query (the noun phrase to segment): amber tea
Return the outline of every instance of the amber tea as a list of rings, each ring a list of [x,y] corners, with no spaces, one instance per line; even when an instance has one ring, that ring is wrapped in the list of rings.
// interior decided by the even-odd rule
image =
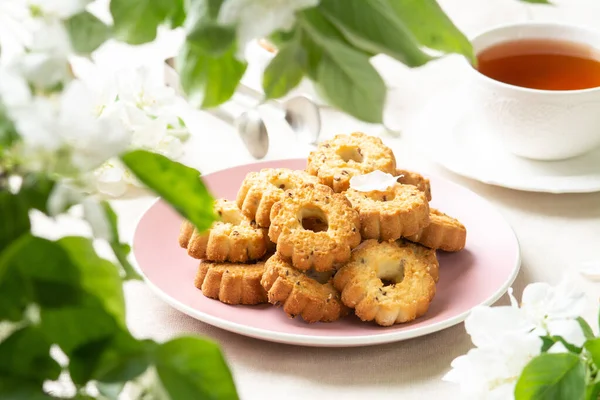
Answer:
[[[588,45],[568,41],[547,39],[522,39],[500,43],[485,49],[477,54],[478,64],[478,70],[483,74],[493,79],[509,84],[526,88],[557,91],[586,89],[600,86],[600,51]]]

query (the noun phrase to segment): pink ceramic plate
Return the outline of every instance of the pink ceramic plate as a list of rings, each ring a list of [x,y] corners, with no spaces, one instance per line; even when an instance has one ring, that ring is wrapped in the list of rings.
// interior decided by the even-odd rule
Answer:
[[[307,324],[298,319],[289,319],[281,309],[269,305],[253,306],[230,306],[205,297],[193,284],[198,262],[188,256],[177,242],[181,217],[160,199],[142,217],[136,229],[133,242],[134,254],[139,268],[149,285],[162,299],[175,308],[206,323],[240,334],[271,341],[293,344],[316,346],[357,346],[392,342],[417,337],[441,330],[463,321],[474,306],[492,304],[502,296],[516,277],[520,263],[518,242],[510,226],[488,202],[470,191],[446,180],[432,176],[431,180],[433,199],[431,205],[461,220],[468,230],[467,246],[463,251],[453,254],[439,253],[440,277],[436,295],[427,314],[412,323],[383,328],[371,323],[364,323],[352,315],[333,323]],[[247,173],[269,167],[305,168],[306,159],[263,162],[233,168],[203,176],[215,197],[234,199],[240,185]]]

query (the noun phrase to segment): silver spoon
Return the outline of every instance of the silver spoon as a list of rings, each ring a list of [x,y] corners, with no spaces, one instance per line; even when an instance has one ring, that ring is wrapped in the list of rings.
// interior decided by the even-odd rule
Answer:
[[[259,112],[255,109],[251,109],[244,112],[235,119],[233,124],[237,130],[240,137],[250,154],[257,159],[262,159],[267,154],[269,147],[269,137],[267,129]]]

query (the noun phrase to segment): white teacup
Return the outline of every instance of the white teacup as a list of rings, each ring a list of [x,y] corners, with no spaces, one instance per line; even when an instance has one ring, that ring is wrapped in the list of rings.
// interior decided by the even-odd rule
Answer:
[[[482,125],[482,129],[495,135],[506,148],[515,155],[536,160],[558,160],[574,157],[585,153],[600,145],[600,87],[580,90],[551,91],[526,88],[507,84],[485,76],[469,65],[469,81],[468,92],[471,105],[470,110]],[[546,39],[563,40],[585,44],[600,49],[600,33],[589,29],[556,23],[523,22],[515,24],[499,26],[486,31],[471,39],[476,54],[489,47],[503,42],[521,39]]]

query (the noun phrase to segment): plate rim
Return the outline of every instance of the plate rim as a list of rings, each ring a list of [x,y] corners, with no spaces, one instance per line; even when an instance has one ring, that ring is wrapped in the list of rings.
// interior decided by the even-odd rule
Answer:
[[[445,152],[438,149],[432,150],[431,141],[424,138],[435,139],[439,136],[433,133],[432,124],[425,122],[432,119],[426,117],[433,110],[439,109],[442,102],[454,96],[461,96],[461,87],[455,87],[444,90],[432,99],[419,114],[411,129],[413,133],[410,138],[420,149],[430,155],[434,153],[435,157],[430,157],[431,161],[451,172],[460,176],[489,185],[527,192],[557,194],[576,194],[595,193],[600,191],[600,176],[596,179],[597,183],[566,186],[558,184],[558,178],[549,185],[534,183],[527,184],[522,181],[512,182],[482,175],[479,171],[485,168],[466,168],[460,164],[448,159],[449,152]],[[443,132],[454,135],[454,128],[467,117],[467,110],[462,108],[448,126]],[[590,151],[600,153],[600,147]],[[449,117],[445,116],[442,121],[448,121]],[[567,160],[556,160],[563,162]]]
[[[179,311],[195,319],[221,329],[241,335],[257,339],[284,344],[313,347],[355,347],[377,345],[402,341],[428,335],[451,327],[463,322],[475,307],[492,305],[502,297],[515,280],[520,271],[522,260],[520,244],[518,237],[510,224],[497,208],[486,199],[469,189],[443,177],[432,174],[426,174],[460,187],[478,197],[490,205],[508,227],[516,243],[517,253],[511,273],[507,280],[488,298],[466,311],[451,318],[423,327],[419,327],[405,331],[385,333],[374,335],[348,336],[316,336],[272,331],[260,328],[251,327],[214,316],[193,308],[173,298],[154,284],[144,273],[137,260],[135,253],[135,244],[133,240],[143,217],[164,198],[159,196],[154,199],[139,216],[134,227],[132,238],[132,249],[131,254],[134,267],[151,291],[167,304]],[[202,177],[206,177],[212,174],[237,168],[283,161],[306,161],[306,158],[286,158],[284,159],[268,160],[248,163],[213,171]]]

